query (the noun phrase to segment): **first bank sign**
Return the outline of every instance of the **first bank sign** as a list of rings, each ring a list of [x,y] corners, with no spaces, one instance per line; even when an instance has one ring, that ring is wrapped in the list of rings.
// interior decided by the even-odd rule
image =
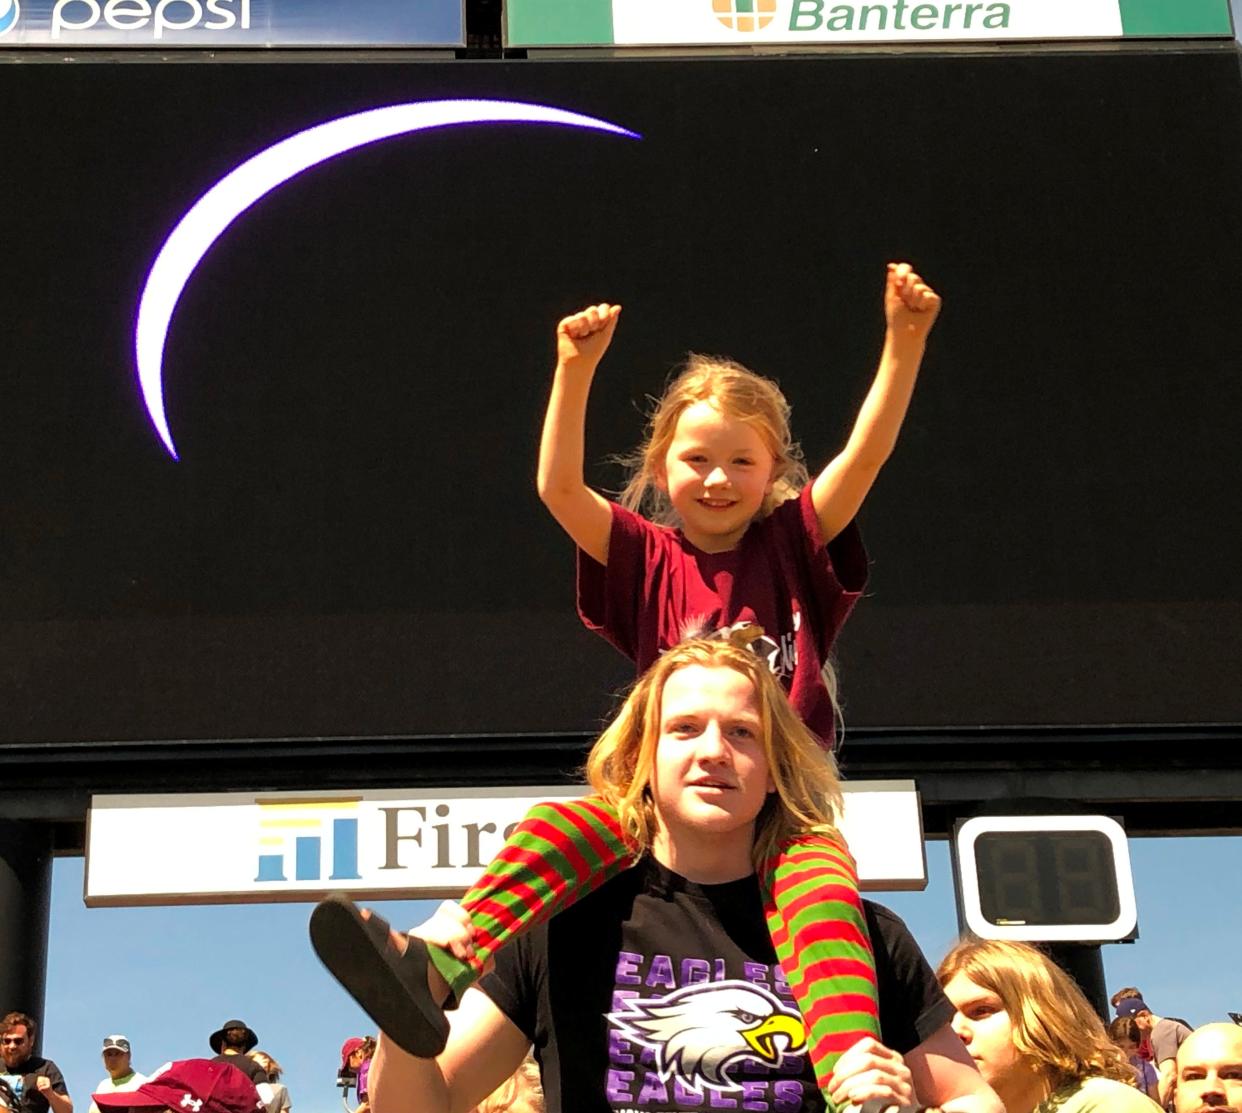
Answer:
[[[329,46],[436,46],[455,47],[464,45],[463,0],[0,0],[0,44],[8,46],[196,46],[200,47]]]
[[[473,883],[532,806],[547,800],[579,798],[586,790],[581,786],[525,786],[326,793],[312,798],[302,794],[101,795],[92,798],[87,832],[85,902],[90,906],[234,903],[316,899],[330,891],[343,890],[360,899],[459,898]],[[878,781],[847,784],[841,828],[855,855],[864,889],[923,889],[926,877],[919,799],[913,781]]]

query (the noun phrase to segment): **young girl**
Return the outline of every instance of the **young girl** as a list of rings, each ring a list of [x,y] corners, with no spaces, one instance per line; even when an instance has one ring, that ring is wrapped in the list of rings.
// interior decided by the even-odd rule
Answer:
[[[621,506],[586,486],[583,475],[585,414],[590,384],[616,328],[621,307],[601,303],[563,320],[557,329],[558,361],[540,446],[539,496],[578,547],[578,597],[582,619],[634,660],[640,673],[685,636],[757,626],[753,648],[784,684],[794,707],[828,750],[833,746],[835,709],[827,667],[832,642],[866,582],[866,558],[853,518],[895,444],[940,299],[907,264],[889,264],[884,299],[887,332],[879,369],[845,448],[810,483],[788,426],[789,407],[776,385],[732,362],[694,357],[658,405]],[[462,903],[474,926],[473,946],[454,954],[414,940],[403,952],[389,943],[387,925],[339,898],[322,903],[312,917],[312,939],[326,965],[397,1045],[423,1058],[438,1052],[447,1036],[438,978],[457,1000],[502,943],[581,897],[633,863],[633,838],[601,797],[540,805],[525,820]],[[821,1089],[828,1094],[833,1063],[861,1037],[879,1034],[874,967],[852,857],[834,826],[787,841],[764,863],[765,912],[776,951],[810,1033],[809,1050]],[[646,505],[676,525],[653,524],[633,509]]]

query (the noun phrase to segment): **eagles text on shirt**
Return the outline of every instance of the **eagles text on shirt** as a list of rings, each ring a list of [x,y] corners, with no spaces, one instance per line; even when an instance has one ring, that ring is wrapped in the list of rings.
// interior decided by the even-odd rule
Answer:
[[[701,1107],[705,1110],[740,1110],[749,1113],[798,1113],[808,1096],[804,1080],[806,1036],[805,1027],[779,965],[745,961],[742,979],[728,978],[723,960],[686,957],[677,962],[667,955],[623,951],[618,955],[612,1011],[607,1015],[609,1032],[606,1098],[618,1113],[647,1113],[664,1108]]]

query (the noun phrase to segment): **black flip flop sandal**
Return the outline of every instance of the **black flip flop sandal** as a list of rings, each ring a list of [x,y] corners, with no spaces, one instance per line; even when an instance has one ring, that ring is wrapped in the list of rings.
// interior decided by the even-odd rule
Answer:
[[[444,1050],[449,1030],[443,1007],[432,998],[427,981],[429,959],[426,943],[412,935],[403,954],[391,942],[388,923],[376,913],[364,918],[355,904],[341,894],[332,894],[317,905],[311,914],[309,928],[312,945],[319,959],[386,1036],[408,1053],[420,1058],[432,1058]]]

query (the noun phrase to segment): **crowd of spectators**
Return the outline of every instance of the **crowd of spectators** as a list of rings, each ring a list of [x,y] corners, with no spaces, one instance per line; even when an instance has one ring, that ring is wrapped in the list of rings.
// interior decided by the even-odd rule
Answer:
[[[229,1020],[207,1038],[215,1057],[167,1062],[147,1075],[134,1069],[132,1042],[123,1034],[106,1035],[102,1041],[101,1056],[105,1072],[92,1093],[88,1113],[106,1113],[113,1109],[164,1108],[171,1092],[181,1095],[175,1104],[194,1113],[289,1113],[292,1104],[286,1086],[280,1082],[281,1068],[272,1056],[256,1048],[258,1037],[242,1020]],[[0,1079],[0,1109],[9,1113],[75,1113],[63,1073],[53,1060],[36,1053],[37,1021],[23,1012],[9,1012],[0,1019],[0,1057],[4,1061]]]
[[[1209,1023],[1195,1030],[1185,1021],[1153,1014],[1136,987],[1126,987],[1112,996],[1116,1017],[1105,1027],[1075,983],[1036,947],[1021,943],[969,940],[955,946],[938,966],[937,977],[955,1012],[950,1026],[1009,1113],[1144,1113],[1162,1108],[1169,1113],[1242,1113],[1242,1023]],[[130,1039],[118,1033],[103,1037],[101,1055],[105,1072],[93,1091],[88,1113],[136,1109],[193,1109],[195,1113],[286,1113],[292,1106],[277,1060],[257,1047],[258,1037],[242,1020],[229,1020],[207,1038],[214,1058],[167,1063],[148,1076],[134,1069]],[[0,1019],[3,1071],[0,1075],[0,1108],[15,1113],[73,1113],[74,1105],[56,1062],[34,1052],[38,1023],[25,1013],[11,1012]],[[473,1113],[544,1113],[544,1101],[538,1063],[529,1055],[508,1079],[474,1108]],[[342,1046],[338,1081],[355,1113],[370,1113],[369,1068],[377,1046],[374,1037],[351,1037]]]

